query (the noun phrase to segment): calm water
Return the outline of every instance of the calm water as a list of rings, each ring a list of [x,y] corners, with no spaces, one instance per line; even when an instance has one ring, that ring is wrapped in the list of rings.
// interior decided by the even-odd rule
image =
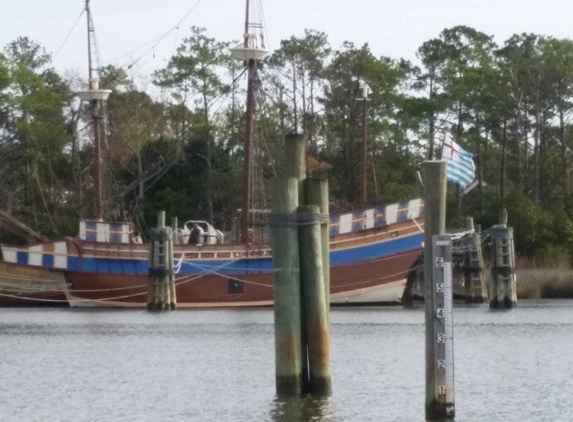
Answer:
[[[274,396],[274,347],[272,310],[184,310],[154,315],[143,311],[0,309],[0,421],[20,422],[155,421],[234,421],[319,421],[404,421],[423,422],[424,416],[424,309],[407,310],[396,308],[334,308],[331,313],[331,353],[333,393],[330,399],[279,401]],[[522,301],[515,310],[492,312],[485,306],[456,308],[454,316],[455,382],[456,421],[573,421],[573,301],[529,302]]]

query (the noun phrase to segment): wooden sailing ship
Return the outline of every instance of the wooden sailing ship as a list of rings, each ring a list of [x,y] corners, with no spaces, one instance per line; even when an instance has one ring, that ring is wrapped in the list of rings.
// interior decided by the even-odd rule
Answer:
[[[233,57],[244,62],[248,74],[245,131],[243,193],[238,238],[230,241],[208,221],[198,221],[204,232],[199,242],[189,244],[189,238],[194,221],[188,221],[173,230],[177,307],[181,307],[272,306],[273,285],[272,252],[268,240],[253,231],[252,189],[253,127],[256,103],[254,93],[259,81],[259,64],[268,53],[249,18],[249,4],[247,0],[244,42],[232,50]],[[64,278],[62,290],[71,306],[140,307],[146,306],[149,269],[149,245],[134,241],[130,223],[103,221],[100,178],[99,134],[101,117],[99,111],[109,92],[98,88],[92,76],[91,61],[89,90],[80,95],[92,105],[96,166],[96,218],[80,222],[78,237],[54,242],[43,242],[27,247],[2,246],[3,264],[14,269],[30,268],[46,271]],[[400,303],[407,275],[422,253],[423,229],[423,203],[419,198],[403,202],[373,207],[361,211],[330,216],[330,282],[332,303],[365,304]],[[88,35],[91,20],[88,13]]]

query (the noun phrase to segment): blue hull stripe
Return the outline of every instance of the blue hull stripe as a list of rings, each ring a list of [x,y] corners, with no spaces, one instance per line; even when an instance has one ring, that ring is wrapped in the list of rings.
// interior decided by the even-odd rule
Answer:
[[[415,249],[420,247],[423,240],[423,233],[397,239],[378,244],[330,252],[331,265],[345,264],[378,258],[395,254],[399,252]],[[178,275],[191,275],[206,272],[214,272],[227,275],[232,274],[248,274],[267,273],[272,271],[272,258],[230,260],[195,260],[184,262]],[[134,260],[99,258],[86,258],[68,257],[68,269],[73,271],[92,272],[107,274],[148,275],[148,260]],[[27,255],[25,256],[18,255],[18,263],[27,264]],[[22,258],[25,262],[20,262]]]

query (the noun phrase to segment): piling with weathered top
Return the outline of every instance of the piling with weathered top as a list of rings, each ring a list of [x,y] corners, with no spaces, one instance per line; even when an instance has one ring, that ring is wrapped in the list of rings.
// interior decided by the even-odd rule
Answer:
[[[491,275],[490,298],[490,308],[494,309],[499,308],[509,309],[517,306],[517,296],[515,266],[515,258],[513,234],[513,229],[507,226],[507,211],[503,209],[500,218],[500,224],[494,226],[490,228],[490,235],[492,244],[491,253]]]
[[[310,205],[315,205],[319,207],[320,217],[321,248],[322,254],[322,261],[324,281],[324,285],[327,307],[327,317],[328,317],[330,305],[330,263],[329,220],[329,210],[328,179],[308,178],[304,180],[305,198],[305,204]]]
[[[473,218],[469,217],[466,219],[468,231],[474,231],[466,236],[465,243],[466,250],[464,264],[465,303],[486,303],[488,299],[484,275],[484,267],[481,243],[481,235],[480,231],[474,229]]]
[[[306,179],[306,140],[300,135],[290,135],[285,141],[285,175],[283,179],[277,179],[274,185],[272,215],[271,213],[274,283],[276,385],[278,396],[305,394],[328,395],[331,390],[329,345],[329,324],[328,320],[330,297],[328,211],[328,185],[326,180]],[[300,206],[299,213],[294,212]]]
[[[330,394],[331,390],[328,312],[327,296],[325,292],[321,244],[321,235],[319,207],[312,205],[299,206],[299,239],[302,301],[304,312],[304,320],[306,340],[306,351],[308,362],[308,376],[303,375],[303,392],[320,395]]]
[[[306,176],[306,141],[303,135],[299,134],[290,134],[285,137],[285,169],[284,173],[286,177],[293,177],[302,183]],[[299,198],[301,203],[304,202],[304,192],[299,185]]]
[[[278,395],[295,395],[301,393],[302,383],[301,311],[300,260],[299,252],[298,225],[295,213],[298,205],[298,186],[299,182],[295,177],[275,179],[273,187],[271,224],[272,224],[272,239],[274,278],[274,314],[275,336],[275,362],[276,390]]]
[[[284,177],[296,179],[298,188],[298,205],[305,204],[305,191],[306,165],[306,138],[301,134],[293,133],[285,135]],[[300,310],[301,326],[300,325],[302,356],[302,369],[303,379],[308,378],[308,366],[306,337],[305,310],[303,305]]]
[[[147,309],[152,311],[175,309],[176,305],[174,281],[172,229],[165,226],[165,211],[158,212],[158,227],[151,230],[150,235],[149,269],[148,284],[148,292]]]
[[[433,235],[445,235],[446,197],[446,162],[442,160],[426,161],[422,164],[422,169],[424,188],[424,211],[425,215],[424,279],[425,325],[425,368],[426,384],[425,407],[426,420],[437,420],[455,417],[455,410],[453,397],[446,401],[449,396],[442,391],[443,386],[438,385],[436,377],[440,363],[437,359],[435,345],[437,334],[434,322],[436,310],[436,286],[433,279],[434,265],[434,252],[432,246]]]

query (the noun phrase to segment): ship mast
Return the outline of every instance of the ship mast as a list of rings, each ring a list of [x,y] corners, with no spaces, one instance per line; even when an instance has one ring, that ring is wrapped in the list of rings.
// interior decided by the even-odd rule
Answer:
[[[251,23],[249,16],[249,11],[250,5],[249,0],[246,0],[246,5],[244,39],[243,44],[231,49],[231,54],[234,59],[241,60],[247,68],[248,81],[247,88],[246,116],[245,127],[244,156],[243,179],[243,192],[240,222],[240,239],[241,243],[245,244],[249,243],[250,207],[252,192],[253,141],[253,132],[252,128],[255,108],[255,97],[254,92],[255,84],[258,80],[258,63],[268,56],[270,52],[264,48],[263,40],[262,36],[257,36],[257,29],[261,29],[262,25]]]
[[[98,221],[103,221],[103,203],[102,184],[101,161],[101,126],[103,105],[112,90],[99,89],[99,80],[94,77],[94,69],[97,73],[98,69],[93,67],[94,62],[93,57],[96,51],[95,36],[95,31],[89,5],[90,0],[86,0],[85,7],[87,18],[88,63],[88,90],[77,93],[81,100],[90,102],[94,141],[94,179],[95,201],[95,219]]]
[[[86,14],[87,18],[87,31],[88,53],[88,84],[90,90],[94,89],[93,71],[92,50],[92,34],[94,34],[94,27],[91,15],[91,11],[89,6],[90,0],[86,0],[85,7]]]
[[[370,88],[364,80],[359,80],[359,87],[361,91],[361,98],[358,98],[357,101],[363,101],[363,132],[361,148],[361,174],[360,205],[362,209],[365,209],[367,204],[367,179],[366,175],[367,171],[368,136],[368,104],[369,100],[368,95],[372,92]]]

